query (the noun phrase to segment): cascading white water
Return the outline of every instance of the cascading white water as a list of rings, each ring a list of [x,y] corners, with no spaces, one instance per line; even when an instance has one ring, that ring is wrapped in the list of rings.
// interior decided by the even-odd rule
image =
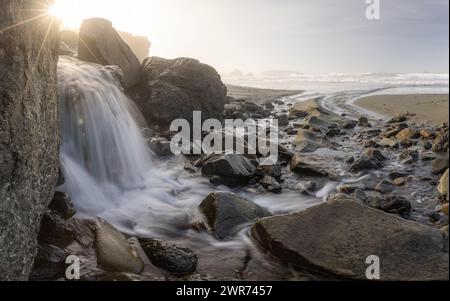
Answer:
[[[207,179],[190,174],[184,170],[184,158],[175,156],[165,160],[152,160],[141,131],[141,116],[133,104],[123,93],[118,82],[116,69],[95,64],[85,63],[69,57],[61,57],[58,66],[58,84],[60,99],[60,115],[62,132],[61,163],[66,182],[60,189],[70,194],[80,214],[89,217],[101,216],[123,231],[135,235],[187,239],[191,244],[196,243],[219,244],[222,248],[224,243],[219,243],[207,233],[200,234],[189,229],[189,223],[198,216],[197,207],[208,194],[216,190]],[[274,212],[286,212],[308,207],[317,202],[314,198],[301,197],[303,202],[298,201],[299,195],[294,192],[288,192],[276,197],[272,196],[250,196],[252,200]],[[245,238],[240,236],[233,242],[225,243],[241,245]],[[229,190],[222,186],[220,190]]]
[[[150,170],[150,157],[140,130],[137,120],[139,120],[137,112],[131,103],[120,89],[112,67],[105,67],[93,64],[83,63],[71,58],[61,58],[58,68],[58,84],[60,99],[61,125],[62,135],[61,158],[63,169],[66,175],[66,182],[65,187],[75,199],[80,200],[79,207],[93,212],[92,208],[110,207],[123,190],[139,187]]]

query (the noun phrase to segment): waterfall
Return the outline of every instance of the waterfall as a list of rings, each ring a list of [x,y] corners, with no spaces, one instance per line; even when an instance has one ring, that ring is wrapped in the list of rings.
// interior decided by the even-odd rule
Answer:
[[[61,161],[66,181],[64,187],[77,201],[77,205],[82,211],[97,212],[110,208],[123,191],[134,189],[142,185],[145,178],[151,169],[151,159],[141,132],[140,116],[132,103],[123,93],[118,82],[117,70],[110,66],[106,67],[94,64],[86,63],[67,57],[61,57],[58,66],[58,86],[60,101],[60,113],[62,137],[61,154]]]

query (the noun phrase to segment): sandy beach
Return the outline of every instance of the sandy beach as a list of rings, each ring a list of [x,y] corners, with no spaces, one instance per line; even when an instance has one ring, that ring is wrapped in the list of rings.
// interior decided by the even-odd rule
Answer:
[[[417,94],[413,95],[378,95],[366,97],[356,101],[354,104],[363,108],[386,116],[393,117],[407,112],[416,115],[411,120],[417,123],[430,124],[434,125],[449,121],[449,96],[446,94]]]
[[[297,94],[300,94],[304,91],[300,90],[285,90],[265,89],[246,87],[231,85],[227,85],[228,91],[228,96],[238,99],[242,98],[255,103],[262,104],[270,102],[280,97],[289,96]]]

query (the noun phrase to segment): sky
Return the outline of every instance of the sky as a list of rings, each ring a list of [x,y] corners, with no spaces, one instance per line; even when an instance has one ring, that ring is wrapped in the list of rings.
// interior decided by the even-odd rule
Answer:
[[[62,18],[66,28],[78,28],[84,18],[99,17],[110,19],[117,29],[148,37],[152,44],[151,55],[173,58],[184,56],[196,58],[224,73],[238,69],[245,73],[250,72],[258,73],[269,70],[289,70],[308,73],[322,73],[337,72],[341,73],[364,72],[402,73],[420,72],[449,73],[449,0],[380,0],[380,20],[369,20],[366,16],[367,2],[376,0],[94,0],[56,0],[55,13]]]

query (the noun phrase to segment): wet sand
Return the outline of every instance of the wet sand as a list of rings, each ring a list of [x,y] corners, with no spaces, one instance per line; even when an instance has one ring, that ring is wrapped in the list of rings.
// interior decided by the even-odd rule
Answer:
[[[236,99],[244,99],[258,104],[262,104],[274,101],[276,99],[281,97],[294,95],[299,94],[305,91],[297,90],[284,90],[264,89],[248,87],[237,86],[231,85],[227,85],[228,91],[228,96],[232,97]]]
[[[371,96],[357,100],[354,104],[365,109],[390,117],[394,117],[400,114],[407,113],[416,115],[410,119],[412,121],[419,124],[430,124],[435,125],[449,121],[449,94],[415,94],[413,95],[379,95]]]

